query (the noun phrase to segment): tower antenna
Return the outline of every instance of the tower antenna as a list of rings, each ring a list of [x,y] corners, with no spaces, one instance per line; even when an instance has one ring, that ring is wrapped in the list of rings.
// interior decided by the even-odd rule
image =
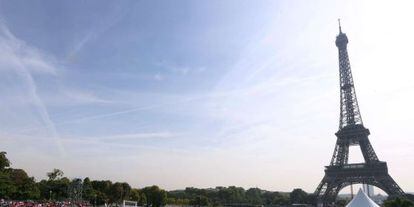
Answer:
[[[340,18],[338,18],[339,30],[340,33],[342,33],[341,27]]]

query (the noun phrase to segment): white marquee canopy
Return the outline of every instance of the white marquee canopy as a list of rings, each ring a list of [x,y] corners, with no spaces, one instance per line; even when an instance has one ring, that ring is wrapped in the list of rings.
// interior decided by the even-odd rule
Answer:
[[[379,207],[379,205],[378,205],[372,200],[360,189],[359,190],[356,196],[350,201],[346,207]]]

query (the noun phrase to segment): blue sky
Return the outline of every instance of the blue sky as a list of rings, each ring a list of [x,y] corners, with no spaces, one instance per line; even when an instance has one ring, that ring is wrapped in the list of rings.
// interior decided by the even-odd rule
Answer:
[[[337,18],[342,17],[343,28],[350,40],[349,51],[364,124],[372,131],[371,141],[380,159],[388,161],[391,174],[404,190],[414,191],[414,185],[410,174],[414,169],[406,166],[406,162],[414,159],[414,142],[410,138],[414,99],[410,50],[414,45],[413,30],[409,27],[413,5],[408,1],[398,1],[390,5],[385,2],[357,1],[210,1],[87,1],[69,2],[47,1],[0,1],[0,126],[1,150],[7,151],[14,166],[23,168],[38,179],[44,178],[46,172],[59,167],[70,177],[87,177],[130,182],[135,188],[155,184],[168,189],[179,189],[187,186],[206,187],[233,185],[288,191],[300,186],[311,193],[323,176],[323,166],[329,163],[335,141],[334,132],[338,129],[339,103],[337,53],[334,41],[337,32]]]

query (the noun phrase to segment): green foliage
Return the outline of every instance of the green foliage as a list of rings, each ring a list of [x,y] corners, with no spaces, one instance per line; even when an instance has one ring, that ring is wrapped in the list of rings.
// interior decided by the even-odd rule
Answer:
[[[122,183],[116,182],[118,183],[115,183],[109,187],[109,193],[108,197],[109,199],[109,203],[120,203],[124,200],[125,200],[130,197],[129,196],[131,188],[128,183]]]
[[[131,186],[128,183],[124,182],[122,184],[121,182],[122,188],[122,197],[121,195],[122,200],[124,200],[129,199],[131,190]]]
[[[10,162],[6,156],[7,152],[0,152],[0,198],[15,199],[37,199],[40,197],[40,193],[35,181],[33,177],[29,177],[25,171],[21,169],[16,169],[10,168]]]
[[[18,200],[29,199],[34,200],[39,198],[40,196],[40,192],[36,185],[36,183],[33,177],[29,177],[25,171],[21,169],[10,169],[10,178],[12,182],[15,189],[11,196],[14,199]]]
[[[145,194],[139,189],[133,188],[130,190],[129,199],[130,200],[138,202],[139,207],[140,206],[143,206],[147,204],[147,200]],[[172,201],[170,202],[167,201],[167,203],[175,204],[175,199],[174,201],[170,200]]]
[[[176,190],[167,192],[157,186],[150,186],[140,189],[132,188],[128,183],[122,182],[117,182],[113,183],[108,180],[91,180],[90,178],[69,180],[60,169],[54,169],[46,174],[48,179],[44,179],[36,183],[33,177],[29,177],[24,170],[11,168],[5,152],[0,152],[0,198],[20,200],[67,200],[82,199],[89,202],[94,205],[102,205],[107,204],[110,206],[118,205],[124,200],[130,200],[137,201],[139,206],[146,206],[159,207],[168,204],[180,205],[205,206],[244,205],[257,206],[261,205],[276,206],[282,206],[294,203],[300,203],[313,204],[315,200],[312,194],[308,194],[301,189],[295,189],[290,193],[273,192],[262,190],[258,188],[251,188],[247,190],[235,186],[201,189],[189,187],[184,190]],[[397,199],[384,203],[385,207],[412,207],[412,203],[404,199]]]
[[[409,199],[409,200],[414,202],[414,194],[406,193],[406,198]]]
[[[306,203],[307,201],[308,194],[304,191],[301,189],[294,189],[290,194],[290,202],[293,204]]]
[[[168,191],[168,197],[167,204],[183,205],[206,206],[222,206],[227,204],[236,205],[286,205],[290,204],[289,193],[272,192],[259,189],[260,188],[252,188],[245,191],[243,188],[232,186],[228,187],[219,187],[207,189],[187,188],[183,190]]]
[[[49,172],[48,171],[47,176],[49,179],[49,181],[51,181],[62,178],[64,174],[61,170],[57,169],[55,169],[51,172]]]
[[[91,200],[90,203],[98,204],[96,205],[102,205],[109,202],[109,199],[107,194],[101,191],[95,191],[95,197],[93,202]]]
[[[284,194],[277,192],[271,194],[273,194],[272,200],[270,204],[275,205],[286,205],[290,203],[289,195],[288,194]]]
[[[246,194],[246,200],[251,204],[258,205],[263,203],[262,198],[262,190],[261,190],[258,188],[251,188],[247,190],[245,194]]]
[[[67,178],[65,177],[61,177],[63,178],[53,180],[49,180],[47,181],[49,192],[50,194],[51,192],[51,199],[54,200],[64,200],[69,197],[68,190],[69,186],[71,181]]]
[[[396,198],[394,199],[385,201],[383,205],[385,207],[414,207],[414,203],[411,201],[405,198]]]
[[[182,206],[186,206],[190,205],[190,200],[188,199],[174,198],[166,196],[168,197],[167,200],[167,204],[177,205]]]
[[[7,158],[6,155],[7,153],[3,151],[1,152],[0,153],[0,171],[2,171],[6,168],[10,166],[10,162]]]
[[[342,200],[338,200],[335,202],[335,206],[340,207],[345,207],[349,202],[349,201],[341,199]]]
[[[275,192],[271,192],[267,191],[262,194],[262,198],[263,202],[262,204],[267,205],[285,205],[290,203],[289,198],[289,194],[285,193]]]
[[[87,176],[83,181],[83,185],[82,198],[87,201],[88,201],[92,204],[96,203],[95,202],[96,193],[93,188],[92,184],[89,178]]]
[[[98,205],[100,205],[111,202],[110,201],[109,197],[111,186],[112,186],[112,182],[107,180],[105,181],[99,181],[93,180],[95,181],[91,181],[91,185],[93,190],[93,195],[94,197],[93,202],[90,199],[90,203],[95,203]]]
[[[151,205],[155,207],[157,207],[165,205],[167,201],[167,195],[166,191],[165,191],[154,185],[155,186],[146,187],[142,189],[142,191],[145,195],[147,201],[147,205]]]
[[[145,206],[147,203],[147,198],[145,194],[143,193],[140,194],[140,199],[138,203],[140,207],[141,206]]]
[[[0,172],[0,198],[2,198],[11,199],[13,194],[16,190],[16,187],[10,177],[10,173],[4,170],[3,170],[1,171]]]
[[[245,191],[244,189],[240,187],[231,186],[227,188],[219,187],[218,188],[218,196],[222,204],[223,203],[244,203],[246,202],[245,195]]]
[[[195,206],[209,206],[211,202],[209,198],[205,196],[200,195],[198,196],[197,196],[189,202],[190,205]]]
[[[311,204],[315,206],[317,205],[317,196],[315,194],[311,193],[310,195],[309,193],[306,199],[306,204]]]
[[[130,200],[138,202],[140,201],[140,192],[139,190],[134,188],[135,189],[131,189],[129,199]]]

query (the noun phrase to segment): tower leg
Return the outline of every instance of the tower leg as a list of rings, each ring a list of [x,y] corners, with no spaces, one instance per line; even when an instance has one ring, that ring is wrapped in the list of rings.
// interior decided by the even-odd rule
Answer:
[[[351,199],[353,199],[354,195],[353,189],[353,185],[352,182],[350,186],[351,190]]]

